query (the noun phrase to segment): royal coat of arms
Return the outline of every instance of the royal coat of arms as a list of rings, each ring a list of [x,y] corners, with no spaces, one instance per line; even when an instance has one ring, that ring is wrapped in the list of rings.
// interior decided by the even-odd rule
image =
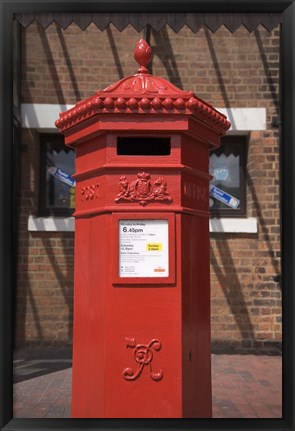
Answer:
[[[155,201],[161,201],[172,202],[172,198],[167,191],[167,184],[166,180],[162,177],[158,177],[153,181],[150,174],[145,172],[137,173],[137,178],[130,183],[125,176],[121,176],[119,182],[119,192],[115,198],[115,202],[126,201],[131,201],[138,202],[139,204],[144,206],[148,204],[148,202]]]

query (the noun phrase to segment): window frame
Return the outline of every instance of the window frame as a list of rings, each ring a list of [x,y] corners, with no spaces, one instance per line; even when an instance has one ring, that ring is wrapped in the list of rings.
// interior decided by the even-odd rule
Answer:
[[[249,135],[239,135],[230,134],[220,138],[221,144],[219,148],[210,150],[209,157],[209,167],[210,165],[210,156],[211,152],[219,150],[223,145],[228,144],[226,145],[238,144],[240,148],[239,166],[240,184],[240,209],[213,209],[209,208],[211,214],[211,218],[243,218],[247,217],[247,182],[246,184],[247,176],[247,167],[248,149]]]
[[[71,217],[76,209],[64,208],[47,208],[46,204],[46,151],[47,153],[46,144],[50,140],[54,144],[58,144],[63,143],[63,136],[55,133],[40,133],[39,138],[40,147],[39,156],[39,185],[38,208],[38,215],[41,217],[48,217],[52,216],[59,217]]]

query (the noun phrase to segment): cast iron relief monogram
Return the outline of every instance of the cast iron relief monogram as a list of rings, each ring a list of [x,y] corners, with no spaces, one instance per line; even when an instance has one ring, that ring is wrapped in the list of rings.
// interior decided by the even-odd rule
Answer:
[[[92,200],[99,197],[98,191],[99,187],[99,184],[97,183],[95,184],[89,185],[81,188],[81,201],[85,201]]]
[[[167,191],[167,184],[166,180],[162,177],[157,178],[153,181],[149,173],[142,172],[137,174],[137,178],[129,184],[129,182],[125,176],[120,176],[119,187],[119,192],[115,198],[115,202],[124,201],[134,201],[138,203],[143,206],[147,205],[150,201],[161,201],[172,202],[173,199]]]
[[[125,338],[126,342],[126,347],[134,349],[133,355],[135,360],[137,364],[137,368],[135,371],[131,368],[126,368],[123,372],[123,376],[125,380],[132,381],[140,377],[144,367],[147,366],[149,367],[149,375],[153,381],[160,381],[163,376],[163,372],[161,369],[157,372],[153,372],[151,363],[153,359],[153,351],[158,352],[161,348],[161,342],[156,339],[151,340],[149,344],[146,345],[142,344],[136,344],[135,338]]]

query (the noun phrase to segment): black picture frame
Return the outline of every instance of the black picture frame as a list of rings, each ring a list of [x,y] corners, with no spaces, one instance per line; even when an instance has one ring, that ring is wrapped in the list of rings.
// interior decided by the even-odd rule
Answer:
[[[236,431],[244,429],[255,430],[293,430],[295,422],[294,381],[295,346],[294,333],[294,297],[295,267],[294,263],[295,227],[295,108],[295,11],[294,0],[250,0],[246,1],[230,0],[186,0],[182,2],[171,0],[149,0],[108,1],[42,0],[22,1],[0,0],[1,59],[0,64],[0,131],[1,135],[0,148],[0,191],[1,207],[0,230],[0,273],[1,277],[0,292],[0,384],[0,430],[51,430],[76,429],[91,430],[118,429],[122,430],[193,429],[205,430],[232,429]],[[208,12],[219,13],[224,12],[269,13],[282,12],[281,63],[282,67],[281,100],[281,154],[282,266],[283,340],[283,419],[140,419],[79,419],[13,419],[13,387],[12,383],[13,369],[12,355],[13,339],[13,315],[14,267],[14,243],[15,233],[13,228],[14,180],[13,168],[14,164],[12,116],[12,18],[14,13],[45,13],[53,12],[130,12]]]

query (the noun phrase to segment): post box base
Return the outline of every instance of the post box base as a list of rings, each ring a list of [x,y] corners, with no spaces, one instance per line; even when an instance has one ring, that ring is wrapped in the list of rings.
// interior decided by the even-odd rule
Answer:
[[[113,214],[106,214],[86,219],[76,219],[76,247],[80,248],[87,238],[90,247],[84,247],[84,253],[77,254],[75,265],[83,270],[76,270],[73,371],[72,416],[78,418],[208,418],[212,416],[211,403],[210,301],[208,271],[203,271],[194,264],[199,261],[206,266],[209,261],[209,245],[205,247],[208,219],[186,214],[170,214],[167,218],[175,230],[175,242],[169,246],[175,247],[175,283],[168,285],[139,285],[133,284],[113,285],[112,272],[108,270],[114,220],[119,221]]]

